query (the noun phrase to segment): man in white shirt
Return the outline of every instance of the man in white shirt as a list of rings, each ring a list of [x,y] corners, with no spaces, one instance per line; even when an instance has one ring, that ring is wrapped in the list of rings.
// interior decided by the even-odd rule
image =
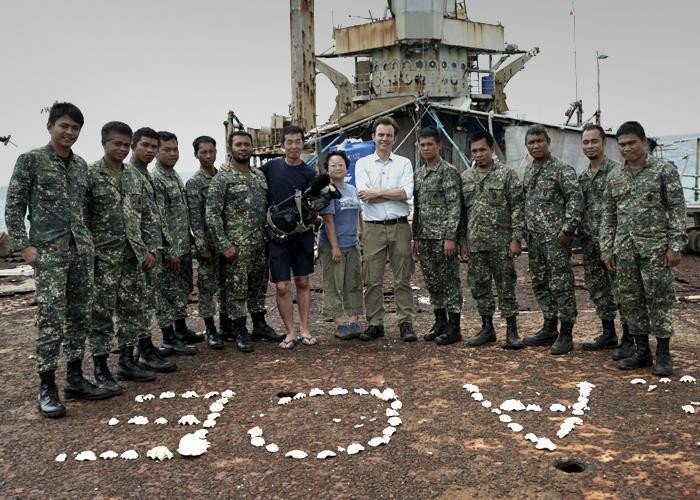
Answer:
[[[414,263],[411,253],[411,229],[408,222],[410,208],[407,201],[413,196],[414,182],[411,160],[392,153],[398,131],[398,125],[393,118],[385,116],[374,121],[372,138],[376,146],[376,152],[357,161],[355,168],[356,185],[363,206],[362,210],[364,221],[363,276],[365,284],[365,304],[368,327],[359,338],[366,341],[382,337],[384,333],[383,281],[387,256],[392,270],[397,314],[401,339],[408,342],[417,340],[412,325],[414,313],[413,298],[410,279],[414,271]]]

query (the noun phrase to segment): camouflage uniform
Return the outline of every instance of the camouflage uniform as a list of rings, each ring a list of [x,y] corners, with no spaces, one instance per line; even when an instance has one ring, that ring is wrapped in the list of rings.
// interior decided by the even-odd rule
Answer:
[[[213,177],[204,169],[200,168],[198,172],[186,183],[186,187],[190,222],[196,250],[200,254],[206,251],[210,251],[212,255],[212,264],[198,256],[198,278],[197,283],[199,298],[198,308],[201,318],[212,318],[217,310],[214,303],[215,295],[219,290],[219,259],[206,224],[206,213],[207,195],[210,183]]]
[[[465,211],[465,222],[460,240],[467,246],[469,253],[468,281],[480,315],[485,316],[492,316],[495,310],[495,302],[492,290],[492,279],[495,281],[501,315],[506,319],[518,315],[518,307],[515,294],[516,276],[513,258],[508,256],[509,246],[512,240],[520,241],[524,235],[523,204],[523,193],[522,186],[515,172],[494,160],[493,168],[482,178],[476,168],[467,169],[461,174],[463,200]]]
[[[266,223],[267,184],[264,174],[254,167],[250,167],[250,173],[242,173],[233,167],[228,171],[218,173],[211,181],[207,197],[206,220],[218,256],[235,244],[237,251],[233,262],[226,262],[224,270],[225,281],[223,288],[227,289],[225,308],[229,318],[233,320],[245,317],[247,304],[249,314],[265,312],[265,301],[268,273],[265,243],[263,237],[263,229]]]
[[[50,144],[21,155],[17,160],[7,193],[5,219],[13,249],[18,251],[29,246],[37,247],[37,259],[34,265],[37,303],[36,324],[38,328],[36,350],[36,370],[40,372],[56,370],[62,344],[66,361],[82,360],[85,342],[90,330],[93,281],[93,242],[84,220],[84,203],[87,186],[87,166],[84,160],[72,153],[67,164],[56,154]],[[27,209],[30,229],[28,238],[25,225]]]
[[[642,167],[636,172],[625,164],[608,175],[605,194],[605,201],[600,230],[600,245],[602,260],[616,259],[617,269],[616,273],[620,307],[633,335],[653,335],[660,338],[667,338],[673,336],[672,315],[672,304],[674,300],[673,274],[670,268],[662,266],[664,255],[668,248],[680,251],[686,241],[686,208],[681,181],[678,173],[671,165],[660,159],[648,157]]]
[[[185,271],[191,263],[190,242],[190,232],[187,201],[185,188],[178,174],[172,169],[156,164],[153,174],[154,190],[156,201],[163,219],[163,226],[169,238],[169,246],[164,249],[164,258],[160,260],[157,272],[157,317],[160,328],[166,328],[173,325],[174,320],[186,318],[187,314],[187,304],[190,288]],[[166,267],[163,259],[180,257],[181,272],[173,272]]]
[[[420,255],[420,264],[428,290],[433,309],[445,309],[449,312],[461,313],[463,300],[461,290],[459,272],[459,261],[457,257],[446,260],[444,254],[444,240],[452,240],[457,242],[457,233],[461,211],[459,174],[454,166],[440,158],[429,171],[425,164],[417,169],[414,176],[414,197],[413,238],[418,244]]]
[[[574,278],[570,260],[570,249],[562,246],[557,239],[557,235],[561,230],[570,235],[575,231],[580,221],[583,207],[582,195],[574,168],[551,155],[550,158],[538,165],[531,160],[525,170],[523,183],[525,194],[525,217],[528,246],[529,268],[533,290],[545,319],[550,320],[558,318],[563,322],[575,322],[577,314],[574,286]]]
[[[583,253],[583,261],[585,280],[592,301],[595,305],[597,314],[602,321],[614,321],[616,312],[614,272],[608,272],[601,258],[599,242],[599,232],[604,203],[604,192],[607,178],[610,172],[620,164],[608,158],[605,158],[599,170],[595,172],[591,170],[590,166],[579,175],[579,182],[583,196],[584,206],[581,224],[578,229]]]
[[[145,277],[142,266],[149,252],[155,253],[157,233],[153,231],[154,215],[149,204],[146,182],[135,168],[127,165],[120,174],[113,174],[102,159],[91,165],[88,171],[88,187],[85,204],[86,222],[93,236],[95,247],[95,304],[93,313],[90,345],[94,356],[108,355],[111,348],[111,341],[117,327],[116,336],[119,349],[135,346],[140,333],[148,330],[148,317],[144,312]]]

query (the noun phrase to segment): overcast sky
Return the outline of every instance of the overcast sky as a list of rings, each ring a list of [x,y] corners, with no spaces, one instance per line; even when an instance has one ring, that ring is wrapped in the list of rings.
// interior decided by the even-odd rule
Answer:
[[[195,136],[208,133],[223,143],[223,123],[228,109],[234,109],[246,126],[268,126],[273,113],[288,114],[290,98],[289,0],[122,0],[114,3],[103,0],[3,0],[0,4],[0,47],[2,70],[0,81],[0,135],[10,134],[18,147],[0,145],[0,185],[7,184],[18,154],[49,142],[41,109],[56,100],[68,100],[80,106],[87,120],[74,150],[90,162],[102,157],[99,130],[107,120],[127,121],[134,129],[143,126],[174,131],[180,139],[181,159],[177,168],[183,172],[197,169],[190,145]],[[578,88],[587,118],[596,108],[595,50],[610,56],[601,63],[603,125],[614,128],[627,119],[640,120],[651,136],[698,132],[700,66],[698,62],[700,3],[695,0],[648,1],[644,0],[578,0],[575,4],[577,28]],[[546,123],[562,123],[564,111],[575,97],[571,0],[466,0],[470,19],[505,25],[506,40],[526,50],[536,46],[542,51],[507,86],[509,108]],[[317,53],[332,47],[332,24],[347,26],[364,22],[360,17],[383,16],[384,0],[316,0],[315,12]],[[317,121],[323,124],[333,109],[335,92],[324,76],[318,76]],[[331,64],[351,77],[352,61],[330,60]],[[219,144],[221,159],[225,149]]]

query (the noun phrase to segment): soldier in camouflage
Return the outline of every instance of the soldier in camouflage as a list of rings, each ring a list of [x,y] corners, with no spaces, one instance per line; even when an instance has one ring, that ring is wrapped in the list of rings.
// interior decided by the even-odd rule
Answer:
[[[532,158],[524,171],[525,214],[530,272],[533,290],[543,314],[544,326],[536,335],[524,338],[525,344],[532,346],[551,345],[551,354],[566,354],[573,349],[572,331],[577,315],[573,273],[570,260],[570,249],[571,239],[581,220],[583,201],[575,170],[571,166],[552,156],[549,150],[550,138],[544,126],[534,125],[527,128],[525,140],[527,149]],[[557,316],[561,322],[561,329],[557,334]]]
[[[496,335],[493,323],[493,315],[495,311],[495,302],[492,290],[492,280],[496,284],[500,314],[506,319],[506,342],[503,347],[509,349],[520,349],[525,346],[518,334],[517,328],[516,273],[513,259],[521,254],[521,241],[524,237],[523,200],[522,186],[515,172],[494,159],[494,139],[488,131],[473,134],[471,141],[471,151],[474,167],[463,172],[461,178],[463,202],[465,215],[461,231],[462,257],[469,262],[468,275],[469,286],[482,319],[482,327],[476,335],[467,340],[468,345],[477,346],[496,341]]]
[[[681,262],[681,248],[686,244],[686,208],[680,176],[672,166],[660,159],[651,157],[647,151],[646,133],[638,122],[625,122],[617,131],[616,136],[624,161],[621,167],[613,170],[608,176],[605,194],[605,202],[600,231],[601,256],[610,271],[616,271],[617,285],[621,312],[628,324],[637,349],[632,355],[617,362],[619,368],[627,370],[652,365],[653,361],[649,345],[649,334],[657,337],[656,359],[652,371],[655,375],[668,376],[673,370],[669,345],[673,330],[672,306],[674,299],[672,268]]]
[[[424,339],[442,345],[452,344],[461,340],[460,325],[460,318],[463,301],[459,273],[459,262],[457,248],[457,230],[459,225],[461,212],[459,174],[454,166],[443,160],[440,155],[442,145],[439,133],[435,128],[429,127],[421,130],[419,134],[419,144],[421,155],[425,161],[414,173],[413,255],[419,260],[435,316],[435,322],[430,331],[424,335]]]
[[[602,324],[602,333],[592,341],[583,344],[584,350],[593,350],[610,349],[618,347],[614,321],[617,309],[615,298],[615,273],[607,270],[600,254],[599,231],[604,201],[603,197],[608,174],[620,164],[605,156],[606,137],[602,126],[588,123],[582,130],[582,147],[584,153],[590,161],[589,166],[578,177],[584,201],[582,220],[578,230],[582,249],[585,280],[591,300],[595,304],[597,314]],[[622,321],[623,337],[619,348],[612,354],[615,360],[631,356],[634,344],[627,324]]]
[[[27,263],[34,266],[35,275],[37,312],[36,368],[41,380],[37,404],[42,416],[54,418],[65,415],[65,407],[60,400],[54,378],[62,344],[67,365],[67,376],[64,390],[66,397],[86,399],[102,399],[111,397],[112,393],[91,383],[83,377],[82,368],[85,341],[90,331],[93,283],[93,241],[84,220],[84,203],[87,184],[87,166],[84,160],[72,152],[71,148],[78,138],[84,121],[81,111],[71,103],[55,103],[50,110],[47,127],[50,137],[50,144],[21,155],[17,160],[7,193],[5,219],[13,249],[20,252]],[[30,223],[29,236],[26,231],[25,215]]]
[[[159,137],[156,131],[148,127],[142,127],[134,132],[131,145],[132,153],[129,164],[142,176],[146,190],[146,195],[150,208],[154,215],[152,231],[155,233],[157,242],[156,253],[156,261],[154,267],[146,271],[141,313],[145,316],[145,329],[139,333],[138,344],[135,354],[138,364],[145,369],[157,372],[171,372],[177,369],[176,364],[163,357],[174,353],[172,348],[157,349],[153,343],[150,328],[151,321],[156,312],[156,296],[157,272],[162,269],[163,249],[168,246],[169,237],[159,208],[156,202],[153,177],[148,170],[148,166],[157,153],[159,142]],[[172,340],[181,352],[193,354],[196,350],[177,339]]]
[[[179,175],[173,170],[179,158],[179,153],[177,137],[172,132],[162,131],[159,133],[159,147],[156,157],[157,162],[153,172],[154,190],[156,201],[163,218],[164,225],[170,238],[169,245],[164,251],[164,262],[162,268],[158,270],[157,297],[157,319],[163,334],[163,345],[178,353],[176,338],[185,343],[197,342],[203,340],[203,335],[197,335],[186,326],[187,308],[190,286],[187,270],[191,265],[191,250],[189,216],[185,188]]]
[[[140,333],[147,329],[147,317],[143,312],[142,300],[145,289],[145,272],[155,266],[155,250],[158,243],[154,225],[154,215],[149,204],[144,179],[136,169],[123,163],[128,154],[132,136],[132,129],[123,122],[109,122],[103,126],[101,133],[105,157],[89,166],[85,205],[86,223],[93,236],[95,248],[95,301],[93,310],[91,334],[89,340],[94,360],[96,384],[116,395],[122,393],[122,388],[113,378],[107,363],[115,330],[119,354],[117,377],[121,380],[150,381],[155,379],[154,373],[138,366],[134,359],[134,349]]]
[[[265,300],[267,288],[268,270],[265,256],[266,252],[263,232],[266,222],[267,183],[264,174],[249,164],[253,149],[251,136],[246,131],[234,131],[229,138],[229,148],[231,155],[231,162],[228,169],[217,174],[211,181],[207,198],[206,219],[217,254],[221,255],[225,262],[223,287],[227,289],[225,309],[233,324],[232,329],[236,334],[236,346],[242,352],[253,352],[250,334],[246,327],[246,304],[253,321],[254,333],[277,340],[281,337],[265,322]]]
[[[224,349],[224,342],[215,325],[214,316],[216,309],[214,302],[215,296],[219,290],[220,273],[219,266],[219,259],[216,252],[206,223],[205,216],[208,190],[212,179],[218,173],[214,165],[216,158],[216,141],[210,136],[199,136],[193,142],[194,154],[200,163],[200,167],[193,177],[187,181],[186,188],[189,211],[190,224],[198,257],[198,278],[197,283],[199,298],[199,312],[204,321],[206,327],[207,345],[213,349]]]

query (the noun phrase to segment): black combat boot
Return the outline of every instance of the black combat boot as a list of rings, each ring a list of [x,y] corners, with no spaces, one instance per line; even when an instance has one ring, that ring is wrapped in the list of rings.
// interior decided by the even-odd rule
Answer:
[[[206,328],[206,332],[207,344],[209,348],[216,350],[220,350],[224,348],[224,343],[223,339],[217,330],[213,318],[204,318]]]
[[[253,326],[252,341],[269,340],[267,341],[279,342],[285,339],[285,335],[276,332],[265,320],[265,312],[258,312],[256,313],[251,313],[251,318]]]
[[[623,322],[622,326],[623,332],[621,341],[617,349],[614,350],[612,354],[612,359],[616,361],[633,356],[635,352],[634,340],[633,336],[629,333],[629,326]]]
[[[432,341],[437,340],[435,339],[446,332],[447,326],[447,314],[446,309],[435,309],[434,311],[435,321],[430,330],[430,331],[423,335],[423,339],[426,341]]]
[[[519,338],[517,326],[517,316],[514,316],[506,318],[507,325],[506,332],[506,343],[502,347],[505,349],[510,349],[514,350],[521,349],[526,347],[524,342]]]
[[[557,318],[544,318],[543,327],[533,336],[524,337],[524,343],[528,346],[551,346],[556,341],[558,336],[557,327]]]
[[[649,346],[649,339],[648,335],[636,335],[633,336],[636,347],[635,353],[630,357],[624,358],[618,361],[616,365],[619,369],[626,370],[630,370],[644,367],[651,366],[653,362],[652,355]]]
[[[231,330],[230,321],[229,316],[225,313],[219,313],[219,322],[220,320],[219,329],[220,333],[223,340],[235,340],[235,336]]]
[[[400,339],[405,342],[413,342],[417,340],[417,337],[414,330],[411,322],[405,321],[399,324]]]
[[[573,322],[563,321],[562,320],[559,334],[557,338],[550,348],[550,353],[554,355],[561,355],[566,354],[573,350],[574,346],[572,335],[574,324]]]
[[[254,349],[252,344],[252,340],[246,326],[246,316],[231,321],[232,327],[231,329],[236,337],[236,346],[240,352],[253,352]]]
[[[669,348],[670,338],[661,338],[657,337],[656,361],[653,368],[652,373],[659,376],[668,376],[672,375],[673,369],[672,361]]]
[[[205,341],[205,335],[194,331],[187,326],[185,318],[181,318],[174,321],[174,325],[175,335],[187,344],[191,344]]]
[[[480,346],[490,342],[496,342],[496,334],[493,325],[493,316],[489,315],[482,315],[482,327],[477,334],[467,339],[467,344],[470,346]]]
[[[115,395],[106,389],[97,386],[84,378],[82,370],[82,359],[77,359],[68,362],[67,367],[66,382],[64,386],[64,394],[66,398],[76,399],[97,400],[106,399]]]
[[[161,356],[159,350],[153,345],[151,336],[138,339],[138,346],[136,350],[135,359],[140,367],[155,372],[171,372],[177,370],[177,365]],[[171,352],[173,350],[167,349]]]
[[[64,416],[66,412],[65,407],[59,399],[58,391],[55,380],[55,372],[52,370],[39,373],[41,382],[40,389],[37,401],[37,406],[40,412],[44,417],[51,418],[56,418]]]
[[[369,325],[365,330],[365,331],[360,334],[359,339],[362,341],[369,341],[377,339],[384,336],[385,332],[384,331],[384,326],[374,325]]]
[[[145,370],[137,365],[134,359],[132,347],[125,347],[120,350],[119,359],[117,367],[117,378],[120,380],[126,380],[142,382],[156,380],[155,373],[149,370]]]
[[[160,329],[162,330],[163,339],[162,348],[169,349],[175,354],[184,355],[193,355],[198,352],[195,346],[188,345],[175,335],[174,328],[171,326]]]
[[[444,332],[435,339],[436,344],[443,345],[447,345],[455,343],[462,340],[460,328],[460,320],[461,318],[460,313],[454,313],[450,312],[448,322]]]
[[[103,354],[105,355],[93,356],[94,368],[94,373],[95,383],[98,387],[106,389],[114,395],[118,395],[122,393],[122,388],[114,379],[109,369],[107,359],[108,361],[108,354]]]
[[[594,339],[592,342],[587,342],[583,343],[583,349],[591,351],[597,350],[612,349],[616,348],[618,341],[615,328],[614,320],[602,320],[602,334]]]

